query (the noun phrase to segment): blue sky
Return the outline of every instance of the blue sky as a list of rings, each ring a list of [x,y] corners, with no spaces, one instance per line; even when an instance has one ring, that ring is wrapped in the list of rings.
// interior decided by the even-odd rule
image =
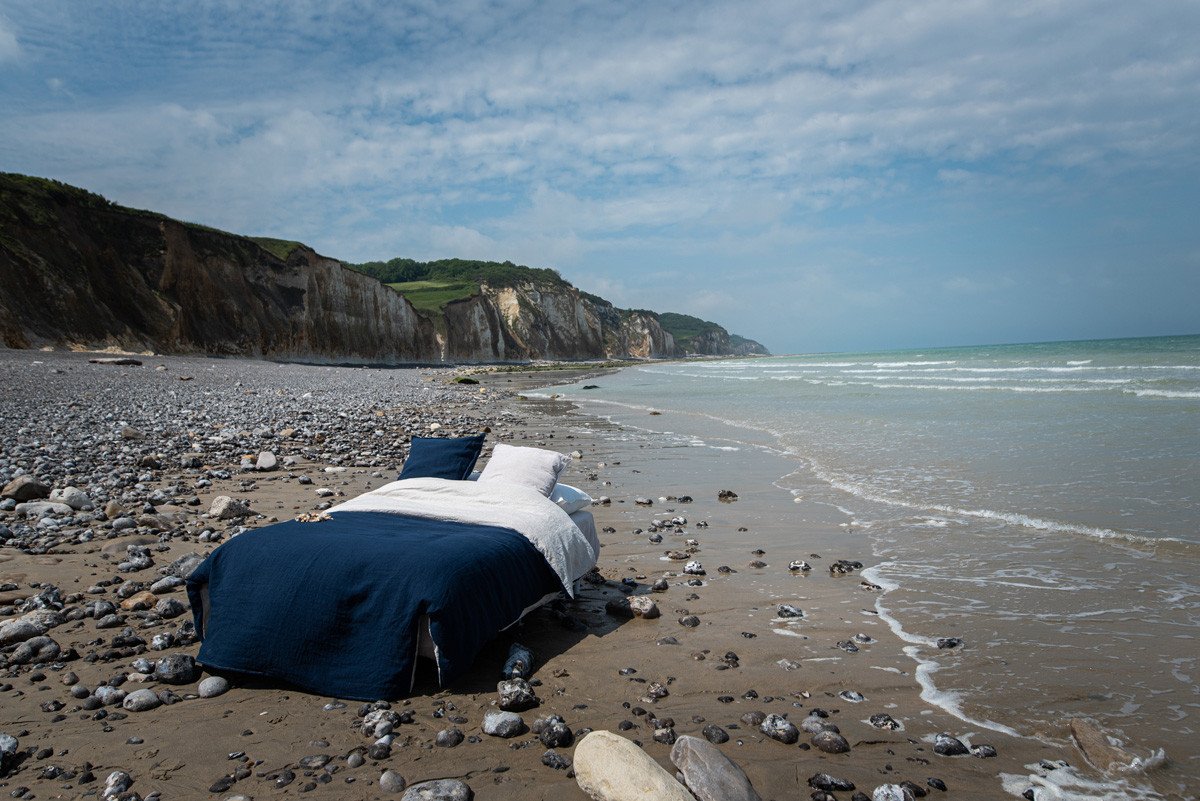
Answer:
[[[573,283],[621,305],[693,313],[763,342],[776,352],[846,350],[1200,332],[1200,2],[1085,0],[936,0],[805,2],[373,2],[332,0],[95,3],[0,1],[0,169],[62,179],[123,203],[242,233],[301,239],[325,254],[351,261],[407,256],[485,258],[556,268]]]

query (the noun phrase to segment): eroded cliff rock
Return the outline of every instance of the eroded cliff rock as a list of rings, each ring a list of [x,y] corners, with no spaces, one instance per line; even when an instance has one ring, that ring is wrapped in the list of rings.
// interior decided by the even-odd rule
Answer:
[[[6,346],[69,345],[180,353],[204,353],[288,359],[382,363],[438,360],[439,353],[434,325],[418,314],[404,298],[372,279],[299,245],[282,259],[249,239],[175,221],[160,215],[120,207],[71,187],[5,181],[0,187],[3,209],[0,223],[0,332]]]
[[[249,356],[306,361],[394,364],[420,362],[515,362],[540,359],[667,358],[689,353],[714,354],[765,351],[748,339],[731,346],[730,335],[716,324],[683,315],[619,309],[604,299],[578,290],[552,270],[526,268],[506,263],[448,261],[435,263],[465,271],[457,285],[468,287],[468,295],[419,312],[404,296],[358,265],[354,270],[299,243],[245,237],[170,219],[160,214],[118,206],[97,195],[53,181],[0,172],[0,343],[8,347],[61,346]],[[435,264],[398,260],[410,271]]]

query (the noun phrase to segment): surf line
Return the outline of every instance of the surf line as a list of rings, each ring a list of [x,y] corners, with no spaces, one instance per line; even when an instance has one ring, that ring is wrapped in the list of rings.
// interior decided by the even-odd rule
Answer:
[[[902,624],[882,602],[889,592],[899,588],[899,584],[881,576],[880,570],[895,566],[895,562],[885,562],[862,571],[861,575],[864,579],[880,586],[884,589],[876,599],[875,608],[879,617],[885,621],[893,633],[901,640],[910,644],[901,650],[918,664],[913,674],[921,688],[920,698],[927,703],[940,709],[968,724],[1023,739],[1027,737],[1010,727],[990,720],[980,720],[967,715],[961,708],[959,692],[940,690],[931,678],[941,667],[936,661],[920,656],[920,646],[935,647],[934,641],[913,634],[905,630]]]

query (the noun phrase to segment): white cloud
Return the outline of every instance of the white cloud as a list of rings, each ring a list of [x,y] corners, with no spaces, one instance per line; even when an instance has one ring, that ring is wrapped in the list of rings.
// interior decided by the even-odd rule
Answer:
[[[1164,181],[1200,170],[1200,61],[1186,32],[1200,25],[1200,7],[1163,0],[1030,3],[977,0],[881,0],[851,4],[787,3],[663,5],[627,2],[405,3],[376,7],[355,0],[274,4],[211,0],[187,6],[136,1],[118,11],[48,0],[11,13],[23,34],[0,19],[0,60],[28,55],[30,82],[70,90],[33,103],[16,88],[0,88],[0,161],[68,180],[128,202],[235,230],[302,238],[346,259],[452,255],[504,258],[573,272],[609,259],[614,282],[636,287],[655,265],[688,262],[699,309],[707,292],[727,285],[720,270],[805,269],[830,257],[831,237],[890,239],[934,222],[915,213],[829,225],[826,220],[877,204],[905,210],[937,196],[966,204],[990,197],[1087,199],[1142,173]],[[835,254],[847,264],[872,257],[865,251]],[[830,292],[838,303],[877,301]],[[619,303],[645,306],[633,289]],[[952,289],[953,273],[928,283]]]
[[[0,63],[18,60],[21,54],[21,47],[15,34],[10,28],[9,24],[2,18],[0,18]]]

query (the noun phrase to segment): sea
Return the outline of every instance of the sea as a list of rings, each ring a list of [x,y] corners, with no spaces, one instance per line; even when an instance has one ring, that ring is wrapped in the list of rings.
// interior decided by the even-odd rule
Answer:
[[[869,541],[873,564],[863,577],[884,587],[876,607],[904,645],[924,699],[976,727],[1066,743],[1070,717],[1095,720],[1139,758],[1134,766],[1159,791],[1187,798],[1200,790],[1200,335],[639,364],[605,378],[554,389],[586,411],[654,436],[669,436],[698,447],[769,451],[787,458],[788,471],[773,483],[801,503],[821,504],[836,512],[840,527]],[[938,649],[935,640],[950,633],[964,641],[960,648]]]

